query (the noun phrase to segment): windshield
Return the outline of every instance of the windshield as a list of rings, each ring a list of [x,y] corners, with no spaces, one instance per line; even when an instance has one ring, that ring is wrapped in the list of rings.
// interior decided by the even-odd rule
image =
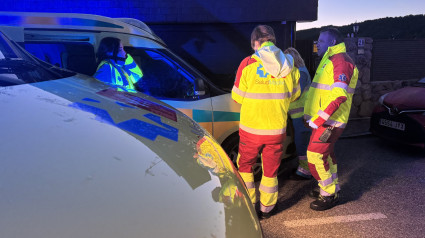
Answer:
[[[54,66],[34,58],[14,42],[8,40],[2,32],[0,32],[0,87],[8,86],[39,82],[73,76],[75,73]]]
[[[186,100],[193,100],[198,97],[195,92],[197,82],[201,80],[208,84],[208,88],[211,96],[219,95],[224,93],[206,80],[205,77],[193,68],[186,64],[182,59],[165,49],[158,49],[139,47],[125,47],[125,51],[133,57],[136,63],[141,69],[143,73],[143,80],[139,81],[137,85],[138,90],[155,97],[161,99]]]

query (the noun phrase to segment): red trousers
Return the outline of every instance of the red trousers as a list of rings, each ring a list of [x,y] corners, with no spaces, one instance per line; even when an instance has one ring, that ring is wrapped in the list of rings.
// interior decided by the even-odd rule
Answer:
[[[260,210],[263,212],[270,212],[275,206],[277,202],[278,192],[278,187],[277,172],[280,165],[281,159],[283,152],[283,142],[287,134],[275,135],[254,135],[241,130],[239,132],[240,136],[238,165],[240,174],[246,185],[250,199],[253,204],[257,202],[256,195],[256,189],[254,181],[254,176],[252,172],[252,167],[256,162],[258,158],[258,154],[261,153],[262,161],[263,174],[259,188],[260,196]]]
[[[257,159],[257,155],[261,152],[262,161],[263,167],[263,175],[271,178],[277,176],[277,172],[281,162],[281,158],[283,153],[283,142],[287,134],[277,135],[256,135],[240,130],[239,155],[240,155],[239,162],[239,172],[252,173],[252,166],[256,163]]]
[[[342,128],[333,128],[331,136],[327,142],[323,142],[319,140],[320,135],[321,136],[328,126],[326,125],[313,130],[307,150],[307,156],[309,168],[311,174],[318,182],[320,189],[320,193],[325,196],[329,196],[340,190],[338,182],[337,167],[337,161],[334,153],[334,149],[336,141],[338,140],[344,129]]]

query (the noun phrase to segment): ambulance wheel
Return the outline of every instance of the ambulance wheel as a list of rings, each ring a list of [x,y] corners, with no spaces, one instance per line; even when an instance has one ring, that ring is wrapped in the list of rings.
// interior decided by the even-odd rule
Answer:
[[[237,159],[238,153],[239,139],[239,135],[237,131],[230,136],[222,143],[222,147],[225,151],[237,169]],[[259,181],[261,179],[262,175],[262,167],[261,160],[260,156],[257,156],[257,161],[255,165],[253,167],[254,177],[255,181]]]

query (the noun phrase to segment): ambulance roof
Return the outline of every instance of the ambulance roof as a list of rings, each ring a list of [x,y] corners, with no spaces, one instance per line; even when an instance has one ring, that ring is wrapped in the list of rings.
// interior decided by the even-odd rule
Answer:
[[[164,44],[164,42],[157,36],[153,32],[145,23],[136,19],[128,18],[113,18],[90,14],[68,13],[56,13],[34,12],[0,12],[0,26],[14,26],[35,29],[47,29],[70,30],[83,30],[117,32],[138,35],[150,38]]]

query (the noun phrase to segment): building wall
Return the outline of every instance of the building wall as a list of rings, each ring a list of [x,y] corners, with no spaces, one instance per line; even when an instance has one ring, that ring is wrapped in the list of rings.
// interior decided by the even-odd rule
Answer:
[[[413,39],[409,40],[375,40],[373,45],[372,72],[371,77],[373,81],[386,81],[403,80],[415,78],[420,78],[425,76],[425,39]]]
[[[318,0],[305,0],[301,1],[291,0],[265,0],[261,1],[255,0],[176,0],[122,0],[118,1],[114,0],[57,0],[53,1],[49,0],[2,0],[0,3],[0,10],[5,11],[29,11],[52,12],[68,12],[96,14],[112,17],[127,17],[136,18],[147,23],[232,23],[255,22],[294,21],[312,21],[317,20],[317,14]]]

